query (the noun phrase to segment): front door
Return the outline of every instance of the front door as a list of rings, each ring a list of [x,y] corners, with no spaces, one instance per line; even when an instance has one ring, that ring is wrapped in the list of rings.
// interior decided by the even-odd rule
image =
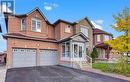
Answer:
[[[72,60],[74,61],[78,61],[83,59],[84,56],[85,58],[85,47],[84,43],[73,43],[72,46]]]

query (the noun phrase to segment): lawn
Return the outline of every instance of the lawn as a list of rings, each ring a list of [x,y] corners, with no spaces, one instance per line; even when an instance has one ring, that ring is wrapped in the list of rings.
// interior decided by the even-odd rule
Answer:
[[[93,66],[93,68],[98,69],[99,69],[104,72],[115,73],[121,74],[127,76],[129,76],[130,78],[130,63],[129,63],[127,71],[126,69],[127,72],[125,74],[124,70],[120,70],[120,65],[113,63],[94,63]]]

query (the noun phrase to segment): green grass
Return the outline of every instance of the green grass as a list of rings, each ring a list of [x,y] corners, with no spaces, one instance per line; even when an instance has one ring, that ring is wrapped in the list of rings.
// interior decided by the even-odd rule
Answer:
[[[93,66],[93,68],[98,69],[99,69],[104,72],[115,73],[121,74],[127,76],[129,76],[130,78],[130,63],[128,64],[128,68],[129,69],[125,70],[127,72],[124,72],[124,70],[120,70],[120,65],[112,63],[94,63]]]

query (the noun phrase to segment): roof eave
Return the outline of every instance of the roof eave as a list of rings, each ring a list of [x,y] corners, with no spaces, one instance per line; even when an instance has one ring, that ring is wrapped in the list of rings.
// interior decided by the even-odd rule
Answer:
[[[7,35],[3,35],[3,37],[4,39],[11,38],[23,39],[28,40],[40,41],[45,42],[49,42],[56,43],[58,41],[47,40],[43,40],[31,38],[32,37],[29,38],[21,36],[9,35],[5,34]]]

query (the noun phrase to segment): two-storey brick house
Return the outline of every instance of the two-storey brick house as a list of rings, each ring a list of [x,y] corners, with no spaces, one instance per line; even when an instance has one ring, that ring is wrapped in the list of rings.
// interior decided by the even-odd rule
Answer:
[[[50,23],[46,18],[39,8],[36,8],[30,12],[26,14],[19,15],[7,13],[5,13],[5,18],[7,29],[7,34],[3,35],[5,36],[3,37],[7,39],[7,66],[10,67],[20,67],[37,66],[56,65],[62,65],[72,67],[77,67],[79,64],[80,68],[84,66],[83,65],[82,63],[87,61],[87,55],[88,55],[92,52],[93,44],[93,26],[89,20],[87,19],[89,18],[84,18],[81,20],[77,22],[73,22],[73,23],[66,21],[62,20],[58,20],[53,24]],[[79,63],[80,61],[80,65]]]
[[[97,28],[96,28],[94,29],[93,30],[93,41],[94,39],[93,43],[94,41],[93,45],[97,48],[99,55],[97,59],[102,60],[108,60],[110,58],[111,48],[108,44],[104,43],[104,42],[109,40],[113,38],[113,35],[110,33],[109,33]]]

